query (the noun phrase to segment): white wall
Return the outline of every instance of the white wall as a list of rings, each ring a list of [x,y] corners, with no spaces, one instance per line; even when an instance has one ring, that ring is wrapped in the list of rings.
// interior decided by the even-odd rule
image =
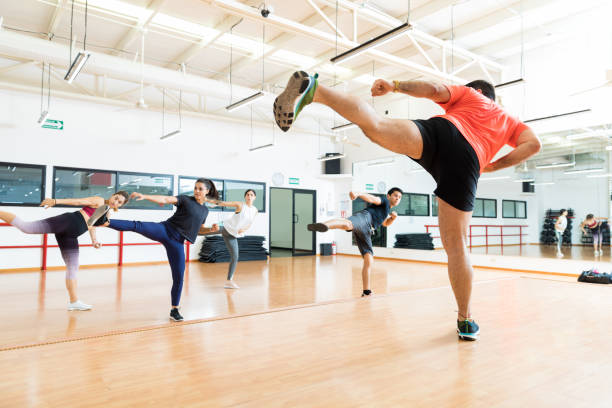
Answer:
[[[0,90],[0,139],[3,143],[0,153],[0,161],[47,165],[46,195],[51,196],[52,180],[52,166],[61,166],[181,175],[266,182],[270,188],[273,173],[280,172],[286,176],[283,186],[318,190],[317,216],[322,218],[328,209],[337,206],[327,201],[335,196],[334,183],[320,178],[321,164],[316,160],[321,150],[334,151],[335,147],[320,144],[317,136],[275,131],[276,146],[249,153],[251,128],[241,124],[184,117],[182,134],[170,140],[158,141],[161,134],[161,114],[138,110],[118,111],[116,107],[51,98],[50,118],[64,120],[65,129],[61,131],[42,129],[35,124],[39,114],[39,96]],[[16,250],[0,250],[0,269],[40,266],[40,249],[20,249]],[[128,247],[124,253],[124,262],[161,261],[166,260],[162,247]],[[81,264],[112,264],[117,262],[117,248],[108,247],[98,250],[82,248]],[[161,221],[172,215],[170,210],[121,210],[115,218]],[[12,211],[28,221],[64,213],[66,209],[44,209],[21,207],[1,207],[6,211]],[[0,242],[21,245],[29,243],[41,244],[41,237],[22,234],[9,227],[1,227]],[[249,234],[268,236],[269,216],[268,211],[257,217]],[[99,227],[98,234],[100,242],[117,243],[118,232]],[[271,128],[253,130],[255,141],[272,138]],[[51,249],[49,255],[48,266],[63,265],[58,250]],[[232,214],[211,212],[205,224],[209,225]],[[125,242],[138,242],[146,240],[132,233],[126,235]],[[191,251],[191,258],[196,259],[202,237]],[[330,242],[333,234],[319,234],[320,242]],[[288,177],[299,177],[299,186],[289,186]],[[79,238],[82,244],[89,243],[88,233]],[[175,194],[178,187],[178,177],[175,177]],[[167,116],[166,123],[174,123]],[[269,202],[268,190],[265,197]]]

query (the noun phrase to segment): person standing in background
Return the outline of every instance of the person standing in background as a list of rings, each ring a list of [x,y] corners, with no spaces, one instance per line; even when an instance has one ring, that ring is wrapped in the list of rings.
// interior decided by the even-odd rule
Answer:
[[[563,241],[563,234],[567,227],[567,218],[568,212],[566,209],[562,209],[558,218],[555,224],[555,231],[557,239],[557,257],[561,258],[564,256],[561,250],[562,245]]]

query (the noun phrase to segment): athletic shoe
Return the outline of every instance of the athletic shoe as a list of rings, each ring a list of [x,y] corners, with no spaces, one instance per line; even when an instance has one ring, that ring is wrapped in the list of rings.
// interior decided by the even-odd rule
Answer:
[[[178,308],[172,308],[170,314],[170,320],[177,321],[183,321],[183,318],[179,312]]]
[[[103,206],[98,207],[88,220],[87,223],[88,226],[93,226],[98,220],[106,215],[110,209],[110,206],[106,205],[101,205]]]
[[[239,287],[234,281],[230,280],[226,281],[224,288],[229,289],[239,289]]]
[[[313,224],[308,224],[307,227],[308,231],[317,232],[326,232],[329,230],[328,226],[323,223],[315,223]]]
[[[67,309],[70,311],[82,311],[91,310],[93,305],[89,305],[84,303],[79,300],[77,300],[77,301],[69,303]]]
[[[460,339],[469,341],[473,341],[477,340],[480,331],[478,326],[475,321],[466,320],[461,321],[457,321],[457,332]]]
[[[562,258],[564,256],[563,253],[559,252],[558,251],[556,255],[558,258]]]
[[[292,75],[288,82],[284,91],[275,99],[274,106],[274,114],[277,125],[285,132],[287,132],[303,108],[308,104],[312,103],[315,92],[318,85],[318,74],[311,76],[303,71],[295,71]]]
[[[370,292],[368,293],[363,292],[361,296],[362,297],[370,297],[374,294],[373,293],[372,291],[368,291]]]

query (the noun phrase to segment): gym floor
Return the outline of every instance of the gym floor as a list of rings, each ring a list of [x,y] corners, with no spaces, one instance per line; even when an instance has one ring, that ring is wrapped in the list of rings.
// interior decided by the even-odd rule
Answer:
[[[3,273],[0,302],[4,310],[19,311],[5,314],[1,339],[0,366],[11,367],[11,377],[0,382],[2,406],[147,406],[156,405],[336,407],[362,406],[514,407],[611,406],[612,394],[604,376],[612,370],[612,355],[606,352],[612,329],[610,286],[578,284],[574,278],[476,269],[473,297],[473,313],[482,330],[479,342],[459,342],[455,333],[455,306],[444,266],[404,261],[377,260],[372,278],[375,297],[359,299],[361,259],[355,256],[272,258],[267,262],[240,262],[235,280],[242,288],[236,291],[222,289],[227,265],[190,263],[182,303],[186,323],[168,322],[170,275],[167,265],[88,269],[79,271],[80,297],[95,306],[90,312],[67,312],[63,270],[44,273]]]

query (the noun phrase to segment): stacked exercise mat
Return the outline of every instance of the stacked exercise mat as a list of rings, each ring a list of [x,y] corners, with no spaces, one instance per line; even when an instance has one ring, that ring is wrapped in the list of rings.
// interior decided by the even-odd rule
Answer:
[[[396,240],[394,247],[395,248],[422,249],[427,250],[433,250],[434,248],[433,241],[430,233],[414,233],[412,234],[395,234]]]
[[[208,263],[223,262],[230,262],[230,256],[223,239],[220,235],[207,236],[203,242],[199,255],[199,261]],[[260,236],[247,236],[242,238],[238,238],[239,254],[239,261],[266,260],[268,253],[263,245],[266,237]]]
[[[540,241],[543,244],[557,244],[557,238],[555,232],[554,226],[560,214],[560,210],[547,209],[545,217],[543,227],[541,232]],[[572,209],[568,209],[567,222],[567,227],[562,236],[562,245],[571,246],[572,242],[571,234],[574,215],[574,211]]]

